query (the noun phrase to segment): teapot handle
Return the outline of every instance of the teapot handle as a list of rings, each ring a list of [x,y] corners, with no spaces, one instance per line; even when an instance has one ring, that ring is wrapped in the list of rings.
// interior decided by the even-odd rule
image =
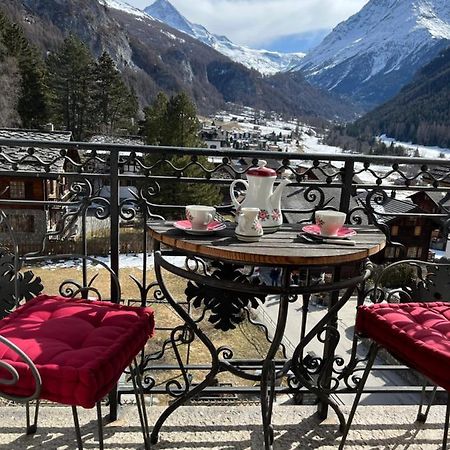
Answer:
[[[230,188],[230,194],[231,200],[234,206],[237,208],[241,205],[237,199],[234,192],[234,188],[237,183],[243,183],[247,190],[249,186],[247,181],[245,180],[235,180],[231,183]]]

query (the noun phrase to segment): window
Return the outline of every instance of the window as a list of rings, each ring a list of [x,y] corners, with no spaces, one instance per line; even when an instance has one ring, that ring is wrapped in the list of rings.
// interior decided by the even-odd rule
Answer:
[[[134,164],[132,163],[125,163],[123,166],[123,171],[126,173],[132,173],[136,172],[136,168]]]
[[[387,247],[385,250],[385,257],[388,258],[394,258],[395,256],[395,248],[393,247]]]
[[[392,226],[391,231],[391,235],[393,236],[397,236],[398,234],[399,227],[397,225],[393,225],[395,226]]]
[[[422,250],[420,247],[412,246],[414,247],[408,247],[407,250],[407,255],[405,255],[409,258],[417,258],[421,256]]]
[[[52,180],[51,180],[49,181],[48,182],[48,189],[49,195],[51,195],[55,194],[55,188],[56,182]]]
[[[415,226],[414,231],[414,236],[420,236],[422,231],[421,228],[421,226]]]
[[[25,183],[22,181],[10,181],[9,191],[11,200],[12,199],[24,199],[25,197]]]
[[[392,259],[399,257],[400,251],[401,250],[397,247],[386,247],[385,252],[385,258]]]

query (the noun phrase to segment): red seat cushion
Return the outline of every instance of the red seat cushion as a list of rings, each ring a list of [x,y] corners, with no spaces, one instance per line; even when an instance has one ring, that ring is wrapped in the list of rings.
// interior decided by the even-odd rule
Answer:
[[[22,306],[0,322],[0,334],[14,343],[33,360],[42,378],[41,398],[64,404],[75,405],[90,408],[110,391],[119,379],[123,371],[143,347],[154,330],[153,311],[149,308],[129,307],[108,302],[65,298],[54,296],[41,295]],[[19,373],[19,382],[13,386],[0,386],[1,391],[12,395],[27,396],[34,392],[34,382],[30,371],[17,354],[0,343],[0,359],[13,365]],[[0,368],[0,378],[11,378],[8,373]]]
[[[434,302],[432,303],[419,303],[389,304],[383,303],[359,307],[357,317],[356,328],[359,333],[376,341],[406,364],[422,373],[438,385],[450,392],[450,303]]]

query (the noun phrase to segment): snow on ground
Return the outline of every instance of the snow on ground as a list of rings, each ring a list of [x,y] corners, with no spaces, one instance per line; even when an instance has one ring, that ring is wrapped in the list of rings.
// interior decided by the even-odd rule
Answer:
[[[257,112],[251,108],[246,107],[239,113],[219,112],[214,118],[227,124],[227,128],[231,131],[245,132],[260,131],[262,135],[269,135],[274,132],[277,136],[281,133],[281,137],[287,137],[297,128],[297,121],[286,121],[272,113],[273,118],[267,119],[260,119],[261,124],[257,125],[254,123]],[[278,142],[279,147],[285,152],[300,153],[317,153],[334,155],[343,153],[343,149],[339,147],[331,146],[321,143],[321,136],[310,126],[303,124],[299,124],[299,128],[302,133],[301,139],[298,146],[294,140],[291,142]],[[422,158],[440,158],[443,154],[446,158],[450,158],[450,149],[435,147],[430,147],[397,141],[384,135],[377,138],[388,146],[393,142],[410,150],[412,157],[417,150]],[[355,167],[358,172],[358,177],[364,183],[375,183],[376,179],[369,170],[364,170],[363,163],[356,163]],[[371,164],[369,169],[379,176],[385,176],[393,167],[380,164]],[[394,174],[387,177],[383,183],[392,184],[399,176]],[[406,199],[411,193],[410,191],[399,192],[397,198]],[[302,164],[301,160],[292,161],[292,165]]]
[[[142,268],[143,264],[144,254],[140,253],[141,254],[120,254],[119,267],[122,268]],[[54,270],[64,268],[76,268],[81,269],[81,265],[80,260],[50,261],[50,260],[43,265],[47,269]],[[180,267],[184,267],[185,261],[185,257],[181,256],[168,256],[164,258],[171,264]],[[147,254],[147,267],[154,267],[154,261],[153,254]],[[106,257],[94,257],[98,260],[110,266],[110,256]]]
[[[446,148],[437,147],[437,146],[430,147],[411,143],[412,142],[406,142],[398,141],[385,135],[378,136],[378,141],[385,143],[388,147],[392,142],[396,145],[404,147],[412,151],[418,151],[420,155],[418,156],[425,158],[438,158],[444,156],[447,160],[450,156],[450,149]]]
[[[430,249],[430,251],[434,253],[434,259],[437,260],[438,260],[444,257],[449,257],[446,255],[446,251],[442,250],[440,250]]]

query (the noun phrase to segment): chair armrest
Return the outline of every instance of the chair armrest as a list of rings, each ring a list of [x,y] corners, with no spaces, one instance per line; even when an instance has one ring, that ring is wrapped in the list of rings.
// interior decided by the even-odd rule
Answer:
[[[0,342],[14,352],[18,354],[21,359],[28,365],[35,382],[35,389],[32,395],[25,397],[18,397],[1,392],[1,385],[10,386],[16,384],[19,380],[19,375],[16,369],[10,364],[4,361],[0,360],[0,367],[6,370],[12,377],[8,379],[5,379],[0,378],[0,396],[10,400],[21,402],[27,402],[39,398],[42,385],[42,382],[40,374],[33,361],[18,347],[6,338],[0,335]]]

